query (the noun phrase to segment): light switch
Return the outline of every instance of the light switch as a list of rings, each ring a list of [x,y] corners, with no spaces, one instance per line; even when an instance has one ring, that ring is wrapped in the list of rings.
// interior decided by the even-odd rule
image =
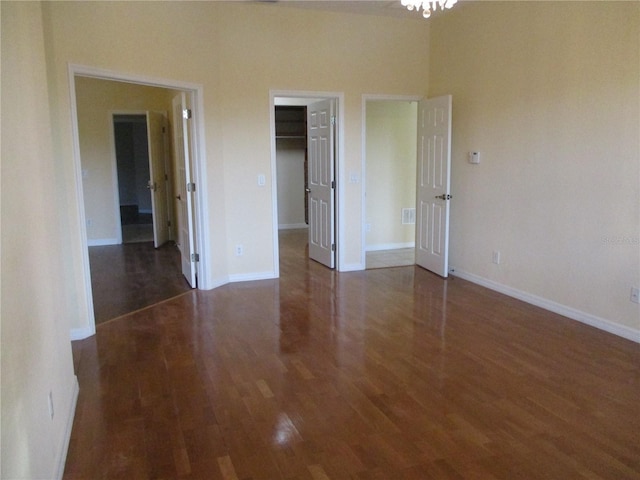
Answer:
[[[265,186],[266,182],[266,179],[264,174],[259,174],[258,177],[258,186]]]
[[[480,153],[478,152],[469,152],[469,163],[472,164],[479,164],[480,162]]]

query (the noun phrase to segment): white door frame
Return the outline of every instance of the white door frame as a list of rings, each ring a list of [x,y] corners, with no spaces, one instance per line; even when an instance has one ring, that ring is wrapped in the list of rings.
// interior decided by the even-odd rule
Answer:
[[[420,102],[425,96],[413,95],[395,95],[373,94],[362,94],[362,137],[361,144],[362,148],[361,183],[362,187],[361,192],[362,215],[361,220],[361,257],[360,262],[364,270],[366,267],[366,177],[366,138],[367,134],[366,115],[366,106],[368,101],[395,101]]]
[[[204,121],[203,85],[114,71],[69,63],[68,68],[69,89],[71,109],[71,123],[76,186],[81,238],[83,275],[87,297],[86,302],[89,327],[78,331],[72,329],[71,340],[79,340],[95,334],[95,319],[93,304],[88,248],[80,150],[75,81],[76,76],[129,83],[184,91],[191,96],[194,122],[192,144],[194,148],[192,160],[194,180],[198,186],[195,193],[196,201],[196,240],[200,250],[200,257],[206,261],[199,261],[196,267],[199,280],[199,288],[205,290],[213,288],[210,269],[210,244],[207,219],[209,218],[207,196]]]
[[[344,92],[336,92],[302,91],[294,90],[269,90],[271,160],[272,210],[274,278],[279,278],[279,254],[278,221],[277,174],[275,128],[275,114],[276,98],[284,98],[292,100],[289,105],[305,106],[315,101],[325,99],[334,99],[336,103],[336,115],[338,123],[335,140],[336,144],[335,174],[337,185],[335,202],[336,224],[336,250],[335,269],[340,272],[345,264],[344,259],[345,246],[344,235],[344,206],[341,200],[344,196],[344,157]]]

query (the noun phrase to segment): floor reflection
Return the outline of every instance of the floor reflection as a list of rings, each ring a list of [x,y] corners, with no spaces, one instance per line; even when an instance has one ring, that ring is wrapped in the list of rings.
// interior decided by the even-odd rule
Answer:
[[[292,234],[282,245],[281,262],[281,279],[228,284],[210,291],[193,291],[119,319],[97,325],[97,337],[74,343],[74,360],[80,389],[64,478],[236,478],[251,479],[334,478],[541,478],[539,473],[553,471],[553,478],[576,478],[589,469],[592,458],[619,458],[638,463],[629,446],[637,443],[640,352],[626,341],[458,279],[444,280],[416,266],[338,273],[307,259],[305,238]],[[566,450],[568,443],[579,446],[567,461],[547,453]]]

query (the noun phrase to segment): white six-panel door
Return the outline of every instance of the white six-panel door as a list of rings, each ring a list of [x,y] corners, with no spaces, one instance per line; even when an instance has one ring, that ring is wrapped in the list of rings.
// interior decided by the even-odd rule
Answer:
[[[192,183],[189,144],[188,118],[184,113],[187,109],[186,93],[182,92],[174,97],[172,103],[173,108],[172,123],[173,129],[174,151],[175,170],[177,178],[176,185],[176,205],[178,228],[178,237],[177,242],[181,255],[182,273],[192,287],[196,288],[195,245],[194,198],[193,190],[188,187]]]
[[[449,95],[426,100],[420,102],[418,108],[417,184],[416,235],[416,264],[443,277],[448,277],[449,212],[450,208],[450,163],[451,141],[451,119],[452,97]]]
[[[307,107],[308,174],[309,242],[309,258],[314,260],[333,269],[335,265],[335,242],[334,219],[335,188],[334,165],[335,153],[334,149],[335,139],[335,102],[332,98],[312,104]]]

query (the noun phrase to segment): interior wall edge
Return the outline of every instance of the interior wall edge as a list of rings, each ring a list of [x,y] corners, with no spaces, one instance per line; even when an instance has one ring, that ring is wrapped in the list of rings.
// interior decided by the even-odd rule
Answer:
[[[63,478],[66,462],[67,454],[70,442],[75,413],[79,392],[79,385],[77,377],[74,374],[70,401],[67,410],[67,414],[65,418],[67,419],[61,448],[58,454],[57,463],[57,474],[56,478],[61,480]]]

